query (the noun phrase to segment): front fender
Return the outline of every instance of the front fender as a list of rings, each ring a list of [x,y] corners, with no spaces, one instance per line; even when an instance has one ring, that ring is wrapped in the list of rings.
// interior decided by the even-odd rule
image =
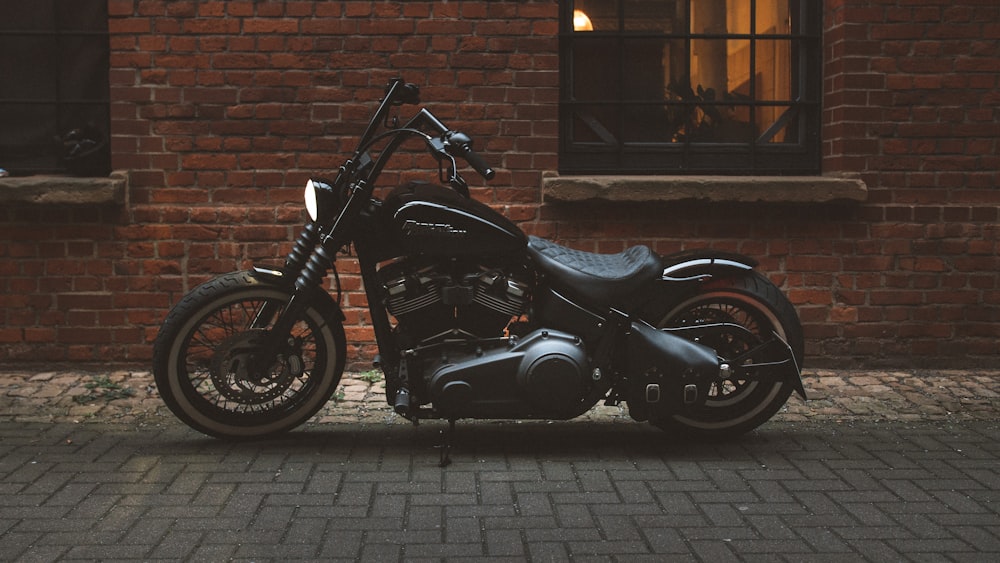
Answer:
[[[292,293],[296,291],[294,284],[296,279],[279,270],[254,266],[248,273],[258,281],[280,287]],[[313,290],[310,302],[327,316],[332,313],[337,321],[344,322],[346,318],[338,304],[329,293],[318,287]]]
[[[283,271],[279,270],[255,266],[248,272],[252,277],[262,282],[287,288],[294,287],[294,280],[290,276],[286,276]]]

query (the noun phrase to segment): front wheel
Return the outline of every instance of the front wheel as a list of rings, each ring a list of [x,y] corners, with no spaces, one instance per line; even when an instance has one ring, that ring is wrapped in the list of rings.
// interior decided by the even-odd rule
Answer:
[[[742,364],[763,364],[777,360],[774,349],[760,346],[776,335],[791,348],[798,366],[802,365],[804,341],[801,325],[792,305],[776,286],[761,275],[754,273],[745,276],[713,282],[698,292],[671,306],[657,325],[661,328],[675,328],[707,325],[711,327],[699,332],[699,343],[714,348],[723,362],[739,358]],[[652,421],[656,426],[679,435],[712,438],[728,438],[750,431],[770,419],[785,403],[794,388],[792,382],[775,370],[755,369],[752,377],[737,367],[733,376],[715,381],[704,404],[683,413]],[[755,348],[761,352],[747,356]]]
[[[191,427],[211,436],[230,438],[251,438],[280,433],[300,425],[313,415],[329,400],[340,380],[344,367],[346,340],[338,312],[332,302],[315,299],[296,322],[289,337],[268,366],[252,366],[253,353],[259,349],[263,338],[290,299],[289,291],[256,278],[248,272],[235,272],[212,279],[185,296],[168,315],[156,339],[153,357],[154,380],[162,399],[176,416]]]

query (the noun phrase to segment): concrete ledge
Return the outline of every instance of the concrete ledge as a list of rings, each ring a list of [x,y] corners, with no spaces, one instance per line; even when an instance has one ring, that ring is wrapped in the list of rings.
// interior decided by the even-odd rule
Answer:
[[[127,200],[128,176],[126,171],[113,171],[109,177],[86,178],[67,176],[41,175],[21,177],[0,177],[0,203],[59,204],[80,205],[91,204],[125,204]]]
[[[859,178],[846,176],[668,176],[561,176],[549,173],[542,180],[543,200],[547,202],[577,202],[593,200],[602,201],[637,202],[695,200],[725,202],[771,202],[820,203],[840,201],[867,201],[867,186]]]

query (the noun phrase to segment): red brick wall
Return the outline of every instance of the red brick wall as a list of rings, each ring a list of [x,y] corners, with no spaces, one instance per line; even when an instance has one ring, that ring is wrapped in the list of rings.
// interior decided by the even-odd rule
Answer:
[[[861,171],[870,189],[870,199],[841,222],[840,244],[829,267],[829,306],[803,313],[814,317],[810,335],[820,340],[814,348],[822,353],[848,353],[866,358],[899,357],[921,365],[937,358],[955,364],[1000,353],[1000,273],[998,217],[1000,171],[998,109],[1000,105],[1000,4],[984,0],[881,1],[839,0],[826,2],[825,166],[830,170]]]
[[[352,2],[222,2],[110,0],[113,167],[131,171],[131,201],[124,207],[68,207],[12,206],[0,211],[0,360],[148,362],[158,322],[185,291],[213,274],[283,257],[302,222],[301,186],[309,175],[330,172],[352,144],[387,79],[399,75],[422,86],[424,100],[443,120],[472,134],[499,171],[497,179],[474,194],[504,211],[527,231],[582,248],[611,252],[642,241],[662,252],[705,246],[740,251],[760,258],[763,270],[786,289],[804,319],[812,365],[848,360],[859,364],[958,365],[993,364],[1000,354],[997,160],[1000,9],[993,0],[825,0],[824,170],[861,173],[871,192],[867,203],[846,205],[741,205],[689,203],[642,205],[541,205],[540,173],[556,168],[558,77],[556,1]],[[371,359],[371,338],[355,266],[342,264],[353,359],[358,366]],[[421,164],[403,157],[400,170]],[[389,183],[417,172],[388,176]]]

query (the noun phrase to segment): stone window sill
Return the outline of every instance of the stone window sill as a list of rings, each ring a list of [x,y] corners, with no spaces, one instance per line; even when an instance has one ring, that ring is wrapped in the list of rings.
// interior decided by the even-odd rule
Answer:
[[[547,172],[542,181],[543,202],[581,202],[585,201],[638,202],[696,200],[719,202],[821,203],[849,201],[860,202],[867,200],[868,190],[864,182],[853,176],[686,176],[565,176]]]
[[[0,203],[58,204],[73,205],[125,204],[127,200],[128,184],[128,176],[126,171],[113,171],[109,177],[86,178],[69,176],[45,175],[18,177],[0,177]]]

